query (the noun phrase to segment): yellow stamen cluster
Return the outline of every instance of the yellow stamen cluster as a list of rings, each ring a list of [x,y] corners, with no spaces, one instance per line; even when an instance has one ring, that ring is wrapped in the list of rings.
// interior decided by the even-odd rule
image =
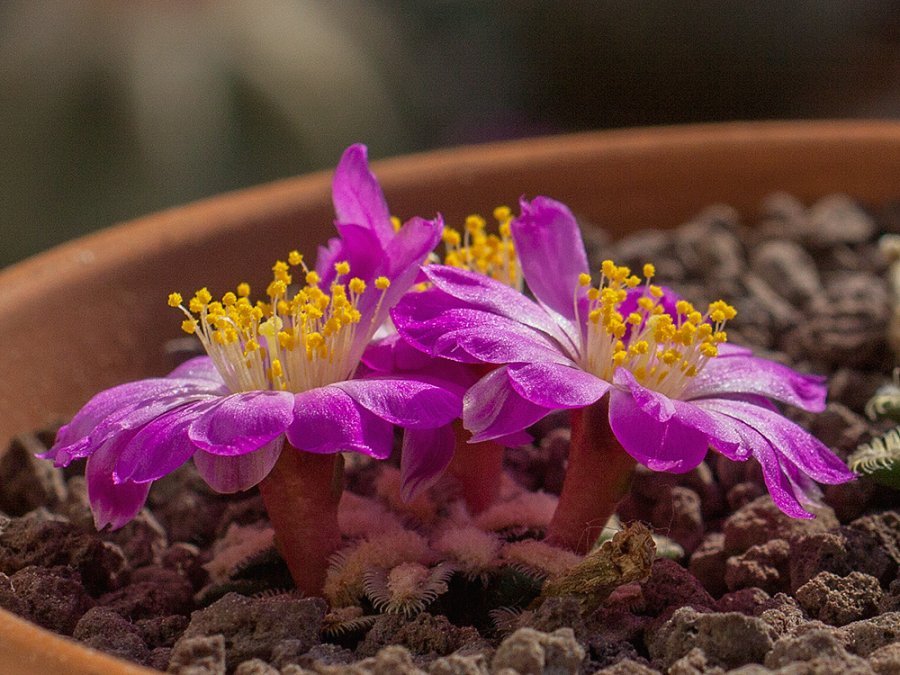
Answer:
[[[607,260],[602,263],[599,285],[587,289],[588,309],[586,343],[582,359],[584,368],[602,378],[609,380],[617,367],[624,367],[631,371],[640,383],[676,399],[688,381],[700,371],[708,360],[718,355],[718,344],[726,342],[725,323],[736,316],[736,310],[721,300],[711,303],[704,315],[685,300],[677,301],[675,316],[668,314],[660,303],[663,293],[662,288],[650,282],[656,270],[650,263],[643,266],[643,280],[624,267]],[[634,310],[625,315],[620,310],[630,290],[643,284],[643,292]],[[578,279],[582,288],[590,286],[590,275],[584,274]]]
[[[455,267],[478,272],[520,290],[522,286],[522,276],[510,229],[513,214],[508,207],[501,206],[494,209],[493,216],[497,223],[498,234],[487,233],[487,223],[484,218],[478,215],[471,215],[467,218],[462,232],[449,227],[445,227],[442,238],[445,246],[444,264]]]
[[[231,391],[270,389],[299,392],[348,378],[356,367],[359,355],[352,352],[355,346],[366,341],[356,339],[361,329],[369,336],[378,326],[361,326],[360,299],[367,290],[366,282],[357,277],[350,277],[350,264],[343,260],[334,265],[336,276],[328,292],[320,289],[320,275],[306,267],[300,254],[293,250],[284,261],[277,261],[272,269],[273,277],[266,290],[267,300],[250,301],[250,286],[243,282],[216,302],[206,287],[198,290],[185,306],[179,292],[168,295],[168,305],[181,309],[187,318],[182,323],[182,329],[189,334],[196,334]],[[374,315],[390,282],[386,277],[378,277],[373,284],[380,295]],[[306,284],[301,287],[293,286],[295,270],[299,267]]]

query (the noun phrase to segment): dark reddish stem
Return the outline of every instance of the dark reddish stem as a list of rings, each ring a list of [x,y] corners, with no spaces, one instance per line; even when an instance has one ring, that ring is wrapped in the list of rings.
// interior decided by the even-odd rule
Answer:
[[[611,431],[608,420],[608,402],[604,400],[586,408],[573,410],[571,414],[571,439],[566,472],[560,499],[546,535],[546,542],[583,554],[590,550],[618,503],[626,494],[636,462],[621,446]]]
[[[281,456],[268,476],[258,485],[275,533],[276,546],[287,564],[296,586],[308,596],[321,596],[329,557],[340,545],[341,537],[338,525],[337,514],[343,487],[343,457],[339,454],[323,455],[299,451],[286,442]]]
[[[500,491],[504,446],[493,441],[487,441],[476,443],[468,443],[471,434],[463,428],[461,421],[457,420],[454,424],[454,429],[456,441],[453,458],[448,466],[446,473],[455,484],[472,515],[481,513],[497,501]]]

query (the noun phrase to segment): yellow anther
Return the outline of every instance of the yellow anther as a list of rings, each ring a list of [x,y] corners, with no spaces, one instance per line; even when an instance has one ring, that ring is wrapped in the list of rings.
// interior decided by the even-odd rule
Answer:
[[[231,292],[227,292],[222,298],[222,304],[227,307],[234,305],[237,301],[237,297],[235,293]]]
[[[237,287],[237,295],[242,298],[246,298],[250,295],[251,291],[250,285],[245,282],[241,282]]]
[[[336,272],[340,275],[347,275],[350,271],[350,267],[349,262],[345,261],[342,261],[335,263],[334,268]]]
[[[710,358],[714,357],[718,355],[718,351],[717,347],[713,344],[709,343],[704,343],[700,345],[699,350],[702,355]]]
[[[245,355],[249,355],[252,352],[256,351],[260,349],[260,345],[256,340],[251,338],[245,343],[244,347],[244,351]]]
[[[358,295],[364,292],[366,288],[365,282],[361,279],[357,277],[353,277],[350,281],[348,285],[351,292]]]
[[[497,206],[493,211],[493,217],[500,223],[506,222],[511,219],[512,215],[511,209],[506,206]]]
[[[590,285],[591,281],[591,276],[586,273],[581,273],[578,278],[578,282],[580,286],[585,287]]]
[[[643,318],[640,314],[636,312],[631,312],[626,319],[627,323],[637,326],[642,322]]]
[[[315,271],[311,271],[306,274],[305,279],[307,286],[317,286],[320,281],[319,275]]]
[[[642,297],[637,300],[638,306],[645,311],[649,311],[653,309],[654,303],[652,299],[646,297]]]
[[[623,351],[617,351],[613,354],[612,361],[615,366],[620,366],[627,360],[628,356],[626,351],[622,350]]]
[[[281,362],[277,359],[272,360],[270,372],[273,379],[278,378],[283,376],[283,368]]]
[[[294,337],[291,333],[284,331],[280,331],[277,336],[279,345],[283,349],[288,350],[292,350],[296,345],[296,341]]]
[[[674,364],[681,358],[681,354],[675,350],[671,349],[668,349],[661,354],[660,358],[665,364],[670,366]]]
[[[292,266],[297,266],[301,265],[303,261],[303,255],[296,250],[292,250],[288,255],[288,263]]]
[[[185,333],[190,334],[195,334],[197,326],[197,321],[191,319],[182,321],[181,328]]]
[[[660,286],[656,285],[650,285],[648,290],[649,290],[650,295],[656,298],[661,298],[664,294],[663,290]]]
[[[278,297],[282,295],[286,292],[287,288],[286,283],[282,280],[273,280],[269,285],[266,292],[269,297],[274,298]]]
[[[601,266],[601,271],[604,276],[611,278],[613,277],[617,268],[612,260],[606,260],[602,261]]]
[[[692,304],[687,301],[683,300],[679,300],[676,304],[676,310],[679,314],[684,315],[688,315],[694,311]]]
[[[649,263],[645,263],[643,267],[643,275],[647,280],[651,279],[655,276],[656,272],[654,264]]]
[[[324,344],[324,338],[322,334],[318,332],[313,332],[306,335],[305,340],[305,344],[308,349],[316,349]]]
[[[374,286],[379,290],[385,290],[390,287],[391,283],[387,277],[384,276],[380,276],[375,279]]]
[[[169,307],[178,307],[182,304],[183,300],[182,295],[176,292],[169,293],[167,301]]]
[[[395,232],[400,230],[402,226],[402,222],[399,217],[391,216],[390,220],[392,227]]]
[[[632,288],[637,287],[641,282],[640,278],[634,275],[630,275],[624,282],[627,287]]]
[[[590,311],[588,315],[588,319],[593,323],[598,323],[601,317],[602,313],[600,309],[595,309]]]
[[[477,234],[482,232],[486,224],[484,219],[479,215],[473,214],[466,217],[465,226],[466,230],[471,234]]]

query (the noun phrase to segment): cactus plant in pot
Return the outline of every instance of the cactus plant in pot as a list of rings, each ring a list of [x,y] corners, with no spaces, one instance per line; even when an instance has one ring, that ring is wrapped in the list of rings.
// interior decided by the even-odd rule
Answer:
[[[162,346],[174,336],[171,309],[157,300],[176,288],[232,288],[243,282],[265,287],[265,277],[245,278],[260,267],[246,262],[276,260],[289,248],[311,249],[327,240],[331,230],[330,175],[318,174],[231,194],[144,218],[65,245],[2,272],[6,321],[0,327],[8,351],[0,375],[3,440],[70,416],[96,392],[132,379],[164,375],[170,365]],[[896,198],[894,177],[900,173],[900,127],[892,123],[862,122],[808,123],[746,124],[608,132],[444,151],[386,161],[375,168],[393,212],[405,216],[442,212],[447,222],[460,222],[473,210],[486,211],[501,203],[515,203],[520,195],[548,194],[568,204],[576,214],[618,236],[642,227],[671,227],[709,203],[726,202],[749,212],[767,193],[785,189],[807,202],[838,190],[874,206]],[[5,613],[0,665],[12,672],[140,672],[132,665],[106,658]]]

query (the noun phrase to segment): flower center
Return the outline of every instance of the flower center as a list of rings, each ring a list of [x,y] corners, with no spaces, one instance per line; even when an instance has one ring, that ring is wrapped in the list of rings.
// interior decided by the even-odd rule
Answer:
[[[518,290],[522,290],[523,280],[510,229],[513,214],[508,207],[500,206],[494,209],[493,214],[498,226],[498,234],[487,233],[487,224],[484,218],[479,215],[471,215],[467,218],[462,232],[449,227],[444,228],[442,239],[445,246],[445,255],[443,264],[480,273]]]
[[[169,294],[168,305],[181,309],[188,318],[181,323],[185,333],[197,335],[228,387],[233,392],[271,389],[300,392],[350,378],[359,361],[353,350],[360,330],[365,330],[367,340],[378,326],[360,326],[363,316],[358,308],[363,294],[370,292],[362,279],[350,276],[350,265],[346,262],[335,263],[336,279],[327,293],[319,287],[319,274],[308,269],[298,251],[291,251],[286,262],[278,260],[273,267],[273,278],[266,289],[267,301],[250,302],[250,285],[243,283],[216,302],[206,288],[199,289],[185,307],[180,293]],[[373,284],[379,293],[379,305],[390,282],[386,277],[378,277]],[[292,269],[299,266],[304,274],[305,286],[293,285]],[[370,316],[378,315],[378,307]]]
[[[718,345],[727,341],[727,335],[723,329],[727,321],[736,316],[736,309],[720,300],[711,303],[703,315],[688,301],[678,300],[671,315],[661,303],[664,295],[662,288],[649,282],[655,274],[654,265],[646,264],[643,268],[643,281],[628,268],[607,260],[602,263],[600,284],[592,288],[590,275],[583,273],[579,279],[580,288],[587,288],[588,314],[586,323],[585,342],[580,365],[586,370],[609,381],[617,367],[627,368],[641,384],[672,398],[678,398],[688,381],[699,373],[708,361],[718,355]],[[576,291],[576,308],[579,299]]]

